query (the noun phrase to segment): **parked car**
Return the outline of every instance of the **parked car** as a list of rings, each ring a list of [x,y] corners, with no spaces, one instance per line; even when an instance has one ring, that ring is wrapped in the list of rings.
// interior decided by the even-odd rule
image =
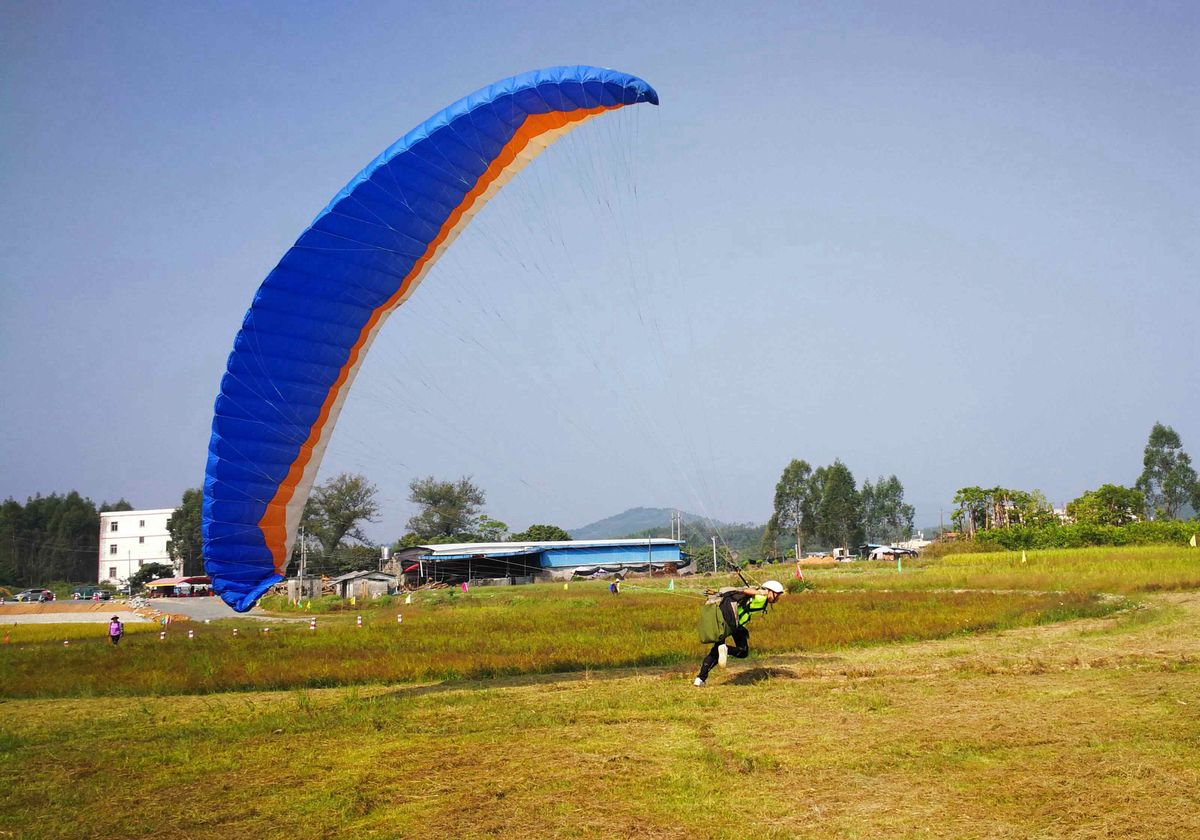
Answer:
[[[112,593],[108,590],[102,587],[96,586],[81,586],[75,588],[72,592],[72,598],[80,600],[92,600],[96,599],[103,600],[107,600],[111,598]]]
[[[55,596],[53,592],[47,589],[34,588],[22,591],[15,596],[15,600],[19,602],[46,602],[55,600]]]

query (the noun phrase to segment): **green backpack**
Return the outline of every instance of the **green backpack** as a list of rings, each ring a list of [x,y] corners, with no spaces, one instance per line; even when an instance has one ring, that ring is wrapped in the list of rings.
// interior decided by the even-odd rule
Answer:
[[[697,629],[700,642],[711,644],[722,642],[731,634],[733,628],[729,627],[720,607],[723,593],[736,589],[736,587],[724,587],[716,593],[710,596],[700,610]]]

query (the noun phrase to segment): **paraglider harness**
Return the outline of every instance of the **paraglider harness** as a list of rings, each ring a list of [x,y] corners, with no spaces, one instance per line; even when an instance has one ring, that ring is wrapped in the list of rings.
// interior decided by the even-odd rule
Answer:
[[[746,598],[737,604],[736,611],[724,609],[725,603],[731,594],[742,591],[743,587],[723,587],[716,590],[706,590],[707,598],[701,609],[697,627],[700,643],[717,644],[722,642],[733,633],[736,628],[743,627],[755,613],[766,613],[769,605],[766,596],[758,595]],[[746,579],[740,569],[735,569],[745,588],[758,587]]]

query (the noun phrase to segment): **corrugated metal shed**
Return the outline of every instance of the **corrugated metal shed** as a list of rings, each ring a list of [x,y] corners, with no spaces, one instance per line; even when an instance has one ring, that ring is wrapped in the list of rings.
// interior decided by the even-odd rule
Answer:
[[[559,578],[594,572],[629,570],[636,571],[661,570],[670,565],[677,568],[685,564],[681,553],[682,541],[662,538],[562,541],[477,543],[462,543],[421,546],[413,558],[421,562],[428,577],[447,580],[534,574]]]

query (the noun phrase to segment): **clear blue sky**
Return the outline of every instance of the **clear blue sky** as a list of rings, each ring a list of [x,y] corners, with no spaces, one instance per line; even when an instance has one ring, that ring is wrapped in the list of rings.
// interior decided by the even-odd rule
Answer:
[[[821,464],[840,456],[860,479],[897,473],[924,524],[936,523],[959,485],[1037,487],[1058,503],[1105,482],[1132,484],[1153,422],[1172,424],[1200,460],[1200,270],[1200,8],[1193,4],[882,4],[576,3],[4,3],[0,8],[0,349],[4,364],[0,497],[78,490],[98,501],[125,497],[139,507],[170,507],[202,480],[213,398],[239,321],[261,279],[333,194],[388,143],[447,104],[489,82],[536,67],[585,62],[641,75],[660,91],[662,107],[595,121],[549,152],[498,197],[387,328],[348,401],[321,474],[357,470],[379,485],[386,510],[371,535],[392,540],[410,514],[405,488],[414,475],[471,476],[488,492],[488,512],[518,528],[537,521],[574,527],[634,505],[676,506],[728,520],[765,521],[778,474],[793,456]]]

